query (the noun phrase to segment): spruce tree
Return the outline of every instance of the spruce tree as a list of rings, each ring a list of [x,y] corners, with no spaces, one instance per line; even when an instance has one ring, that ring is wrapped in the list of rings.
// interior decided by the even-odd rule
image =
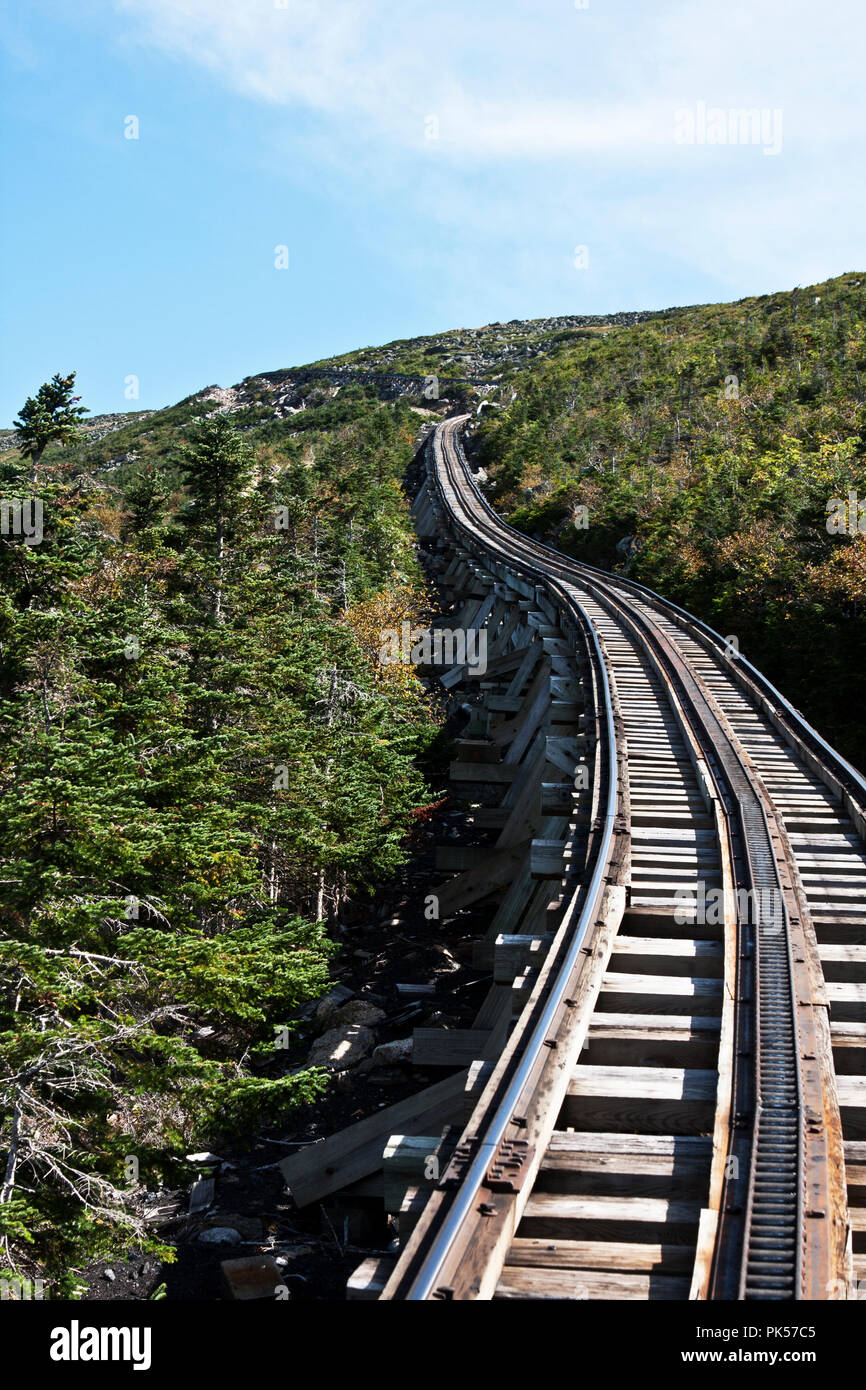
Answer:
[[[89,412],[78,404],[81,398],[73,394],[76,372],[64,377],[58,374],[39,388],[35,397],[28,397],[14,423],[18,446],[23,456],[30,459],[30,482],[35,485],[37,465],[49,443],[69,444],[79,438],[78,421]]]

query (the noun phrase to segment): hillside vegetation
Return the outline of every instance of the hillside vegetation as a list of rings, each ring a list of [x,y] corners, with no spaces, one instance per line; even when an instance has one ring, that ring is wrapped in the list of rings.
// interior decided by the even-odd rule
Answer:
[[[419,771],[442,723],[411,667],[378,662],[383,630],[422,619],[426,604],[402,482],[422,423],[457,409],[472,411],[471,450],[486,469],[490,499],[515,525],[597,565],[631,574],[704,617],[761,667],[843,752],[860,763],[866,680],[866,538],[854,523],[827,530],[830,499],[866,496],[866,278],[853,273],[814,287],[725,305],[487,325],[371,348],[302,369],[273,370],[228,388],[210,387],[166,410],[102,417],[23,458],[9,433],[0,438],[1,496],[38,498],[45,512],[40,543],[0,534],[0,878],[0,1269],[42,1273],[67,1293],[84,1263],[134,1237],[139,1248],[161,1248],[148,1234],[147,1191],[192,1178],[183,1156],[223,1132],[273,1120],[322,1091],[325,1074],[285,1060],[304,1006],[327,987],[334,924],[347,897],[386,883],[403,860],[413,811],[433,794]],[[32,429],[38,436],[41,405],[31,400]],[[439,396],[420,387],[437,376]]]
[[[850,274],[804,290],[662,314],[643,323],[560,344],[558,351],[507,377],[478,431],[478,454],[492,478],[491,499],[515,526],[551,542],[571,555],[608,569],[620,569],[696,613],[739,646],[852,760],[862,763],[862,713],[866,699],[866,537],[857,530],[856,506],[842,531],[827,531],[830,499],[866,498],[866,276]]]
[[[300,1007],[327,989],[331,923],[347,895],[388,880],[403,858],[406,829],[427,792],[416,762],[438,729],[412,669],[378,663],[379,630],[416,613],[424,600],[401,479],[412,454],[418,416],[351,388],[338,406],[325,391],[303,414],[303,431],[252,404],[212,416],[221,399],[206,397],[130,422],[102,439],[46,448],[31,486],[28,462],[12,452],[1,463],[3,496],[38,496],[44,512],[42,543],[0,537],[0,846],[0,1126],[0,1269],[40,1273],[56,1295],[75,1289],[75,1268],[133,1238],[139,1249],[160,1249],[148,1236],[147,1192],[192,1178],[184,1154],[214,1144],[220,1133],[274,1120],[323,1089],[325,1074],[286,1062]]]

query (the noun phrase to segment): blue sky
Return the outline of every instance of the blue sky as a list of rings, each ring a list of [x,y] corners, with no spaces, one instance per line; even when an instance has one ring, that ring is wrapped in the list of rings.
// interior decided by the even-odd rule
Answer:
[[[161,406],[209,385],[397,338],[506,319],[724,300],[791,287],[866,266],[862,65],[866,19],[862,0],[728,0],[588,0],[321,0],[75,0],[9,0],[0,22],[3,193],[0,424],[8,424],[26,396],[55,371],[76,370],[84,402],[95,412]],[[740,107],[764,113],[762,134],[732,117]],[[277,246],[288,246],[289,269],[274,268]],[[129,115],[139,120],[138,140],[124,138]],[[125,397],[129,377],[138,379],[139,399]]]

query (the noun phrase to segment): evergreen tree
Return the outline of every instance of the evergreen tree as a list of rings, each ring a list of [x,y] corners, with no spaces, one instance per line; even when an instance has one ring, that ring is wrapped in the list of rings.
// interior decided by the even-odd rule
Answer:
[[[412,565],[411,528],[398,481],[411,454],[412,422],[380,424],[378,402],[367,402],[315,438],[342,435],[327,470],[319,468],[312,449],[263,430],[254,450],[223,415],[201,423],[180,458],[190,495],[185,503],[176,487],[174,434],[156,424],[123,442],[143,455],[122,491],[64,466],[47,484],[43,544],[30,548],[0,540],[0,785],[8,790],[0,803],[0,1238],[17,1268],[46,1273],[61,1292],[71,1288],[70,1268],[116,1249],[132,1232],[139,1247],[168,1255],[142,1224],[143,1193],[165,1179],[184,1182],[183,1153],[214,1142],[223,1130],[269,1122],[322,1090],[324,1079],[272,1045],[295,1009],[325,989],[333,946],[321,919],[333,919],[348,891],[386,879],[401,861],[412,809],[429,798],[414,759],[436,733],[413,675],[391,685],[376,661],[378,627],[412,616],[409,593],[396,584]],[[171,429],[186,428],[200,402],[173,409]],[[93,473],[106,448],[99,440],[86,453]],[[277,506],[289,507],[291,529],[274,526]],[[195,1041],[206,1023],[211,1041]]]
[[[49,443],[69,444],[79,437],[78,421],[89,412],[78,404],[81,398],[73,394],[76,372],[65,377],[58,374],[39,388],[35,397],[28,397],[14,424],[19,449],[24,456],[30,459],[30,483],[36,483],[36,467]]]
[[[191,432],[190,442],[181,450],[178,459],[184,479],[190,491],[191,505],[187,520],[190,528],[201,537],[210,532],[216,554],[218,570],[215,595],[214,616],[217,622],[222,622],[222,610],[226,530],[240,509],[244,492],[251,482],[255,461],[251,445],[234,429],[228,414],[218,414],[202,420]]]

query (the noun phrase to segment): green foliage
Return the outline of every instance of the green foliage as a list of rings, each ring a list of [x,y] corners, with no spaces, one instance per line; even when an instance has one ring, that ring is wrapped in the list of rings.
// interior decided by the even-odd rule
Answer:
[[[326,989],[334,945],[327,931],[347,894],[390,876],[402,861],[413,808],[430,799],[415,760],[437,734],[417,681],[387,686],[356,615],[364,604],[403,605],[418,580],[408,509],[399,481],[411,456],[414,417],[359,392],[346,421],[321,420],[298,440],[288,421],[259,423],[240,433],[227,413],[202,419],[202,400],[130,423],[123,432],[137,457],[104,481],[105,440],[51,449],[43,466],[44,539],[37,547],[0,537],[0,784],[0,879],[0,1179],[11,1157],[12,1181],[0,1204],[1,1233],[20,1266],[45,1273],[54,1288],[72,1289],[70,1269],[133,1240],[142,1250],[159,1248],[141,1220],[144,1189],[178,1175],[182,1154],[227,1130],[240,1135],[316,1098],[327,1082],[319,1070],[294,1070],[274,1036],[294,1029],[299,1009]]]
[[[254,468],[254,456],[251,446],[237,431],[234,422],[224,413],[202,419],[189,431],[188,440],[178,454],[182,477],[189,490],[191,511],[197,530],[211,525],[217,534],[224,528],[228,515],[237,510],[245,486],[249,483]]]
[[[491,497],[515,525],[593,564],[626,572],[692,610],[724,634],[736,634],[744,652],[851,758],[863,760],[857,715],[866,699],[866,536],[829,534],[825,525],[830,498],[866,497],[864,370],[866,366],[866,280],[853,273],[804,290],[722,305],[672,310],[640,324],[569,342],[510,379],[499,410],[486,414],[480,431],[482,460],[496,482]],[[574,525],[575,509],[588,507],[589,527]]]
[[[28,397],[14,423],[19,451],[37,464],[48,444],[54,442],[67,445],[78,437],[78,421],[88,412],[78,404],[80,397],[73,395],[76,372],[64,377],[58,374],[39,388],[35,397]]]

